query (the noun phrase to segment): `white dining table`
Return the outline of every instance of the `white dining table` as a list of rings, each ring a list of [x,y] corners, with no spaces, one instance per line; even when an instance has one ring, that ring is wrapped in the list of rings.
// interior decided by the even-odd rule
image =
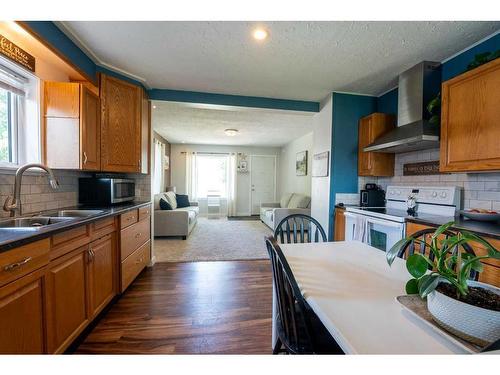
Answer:
[[[440,334],[403,308],[395,298],[405,293],[405,284],[410,277],[402,259],[397,258],[390,268],[386,260],[385,252],[357,241],[295,244],[280,244],[296,280],[307,302],[346,354],[440,354],[467,353],[464,349]],[[275,319],[273,319],[273,341],[275,338]],[[273,314],[277,311],[273,305]]]

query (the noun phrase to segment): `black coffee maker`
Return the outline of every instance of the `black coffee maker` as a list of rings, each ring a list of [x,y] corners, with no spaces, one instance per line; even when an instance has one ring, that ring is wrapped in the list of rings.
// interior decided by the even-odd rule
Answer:
[[[360,191],[360,207],[385,207],[385,191],[380,188],[377,184],[371,183],[366,183],[364,189]]]

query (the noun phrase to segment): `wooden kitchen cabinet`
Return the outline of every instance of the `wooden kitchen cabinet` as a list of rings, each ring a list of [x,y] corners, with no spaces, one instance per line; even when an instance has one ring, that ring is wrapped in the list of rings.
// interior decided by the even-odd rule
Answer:
[[[345,239],[345,208],[340,208],[336,207],[335,210],[335,214],[334,241],[344,241]]]
[[[62,353],[70,344],[82,331],[89,321],[88,290],[88,273],[87,264],[90,260],[89,245],[80,248],[52,262],[48,271],[46,280],[47,332],[47,348],[49,353]]]
[[[100,170],[100,102],[99,98],[90,87],[82,83],[66,82],[44,82],[45,128],[44,134],[45,144],[45,155],[46,163],[49,167],[63,169]]]
[[[499,123],[500,115],[500,59],[497,59],[465,73],[443,83],[442,90],[441,130],[440,151],[440,171],[445,172],[491,171],[500,170],[500,127]]]
[[[43,288],[45,269],[42,269],[29,274],[0,288],[0,354],[41,354],[45,352],[44,327],[44,297]]]
[[[101,170],[111,172],[142,172],[142,167],[141,159],[142,151],[142,120],[143,92],[142,88],[116,78],[101,74],[100,86],[101,106]]]
[[[117,286],[116,287],[115,266],[116,262],[115,239],[114,234],[109,234],[102,238],[91,243],[90,246],[90,258],[88,264],[89,296],[89,301],[90,317],[96,316],[113,298],[116,294]]]
[[[483,270],[479,276],[479,281],[499,287],[500,287],[500,260],[494,259],[485,259],[481,261],[483,264]],[[431,226],[409,222],[406,225],[406,235],[408,236],[421,230],[426,229],[437,229]],[[485,255],[487,252],[482,244],[475,242],[470,242],[469,244],[473,249],[476,255]],[[488,237],[481,236],[493,246],[497,249],[500,249],[500,240]],[[417,249],[419,245],[415,245]]]
[[[394,116],[381,113],[374,113],[361,119],[360,118],[358,132],[358,176],[394,176],[394,162],[395,158],[394,154],[389,153],[365,152],[362,150],[377,138],[394,128],[395,121]]]

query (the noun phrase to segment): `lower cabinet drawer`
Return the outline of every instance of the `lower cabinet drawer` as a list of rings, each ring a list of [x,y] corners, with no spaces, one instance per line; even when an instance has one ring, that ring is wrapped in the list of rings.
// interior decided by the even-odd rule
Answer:
[[[120,252],[122,261],[126,259],[133,252],[147,241],[150,239],[150,220],[142,220],[122,230],[120,234],[121,251]]]
[[[49,238],[24,245],[6,252],[0,253],[0,286],[4,285],[48,264],[49,260]]]
[[[151,242],[149,241],[143,245],[127,257],[121,264],[121,291],[123,292],[132,282],[148,263],[150,259]]]

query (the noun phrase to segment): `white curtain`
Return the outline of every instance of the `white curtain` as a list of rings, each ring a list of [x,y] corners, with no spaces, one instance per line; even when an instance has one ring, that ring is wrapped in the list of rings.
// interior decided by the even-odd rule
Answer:
[[[228,216],[237,216],[237,202],[236,198],[237,194],[237,157],[236,153],[232,153],[228,155],[227,172],[227,204]]]
[[[164,177],[165,163],[164,165],[165,159],[164,157],[165,153],[165,144],[155,139],[154,142],[154,163],[153,186],[153,193],[158,194],[164,190]]]
[[[197,165],[196,161],[197,155],[195,152],[191,152],[187,151],[186,154],[186,191],[188,195],[192,201],[197,201],[198,199],[196,178],[197,174]]]

